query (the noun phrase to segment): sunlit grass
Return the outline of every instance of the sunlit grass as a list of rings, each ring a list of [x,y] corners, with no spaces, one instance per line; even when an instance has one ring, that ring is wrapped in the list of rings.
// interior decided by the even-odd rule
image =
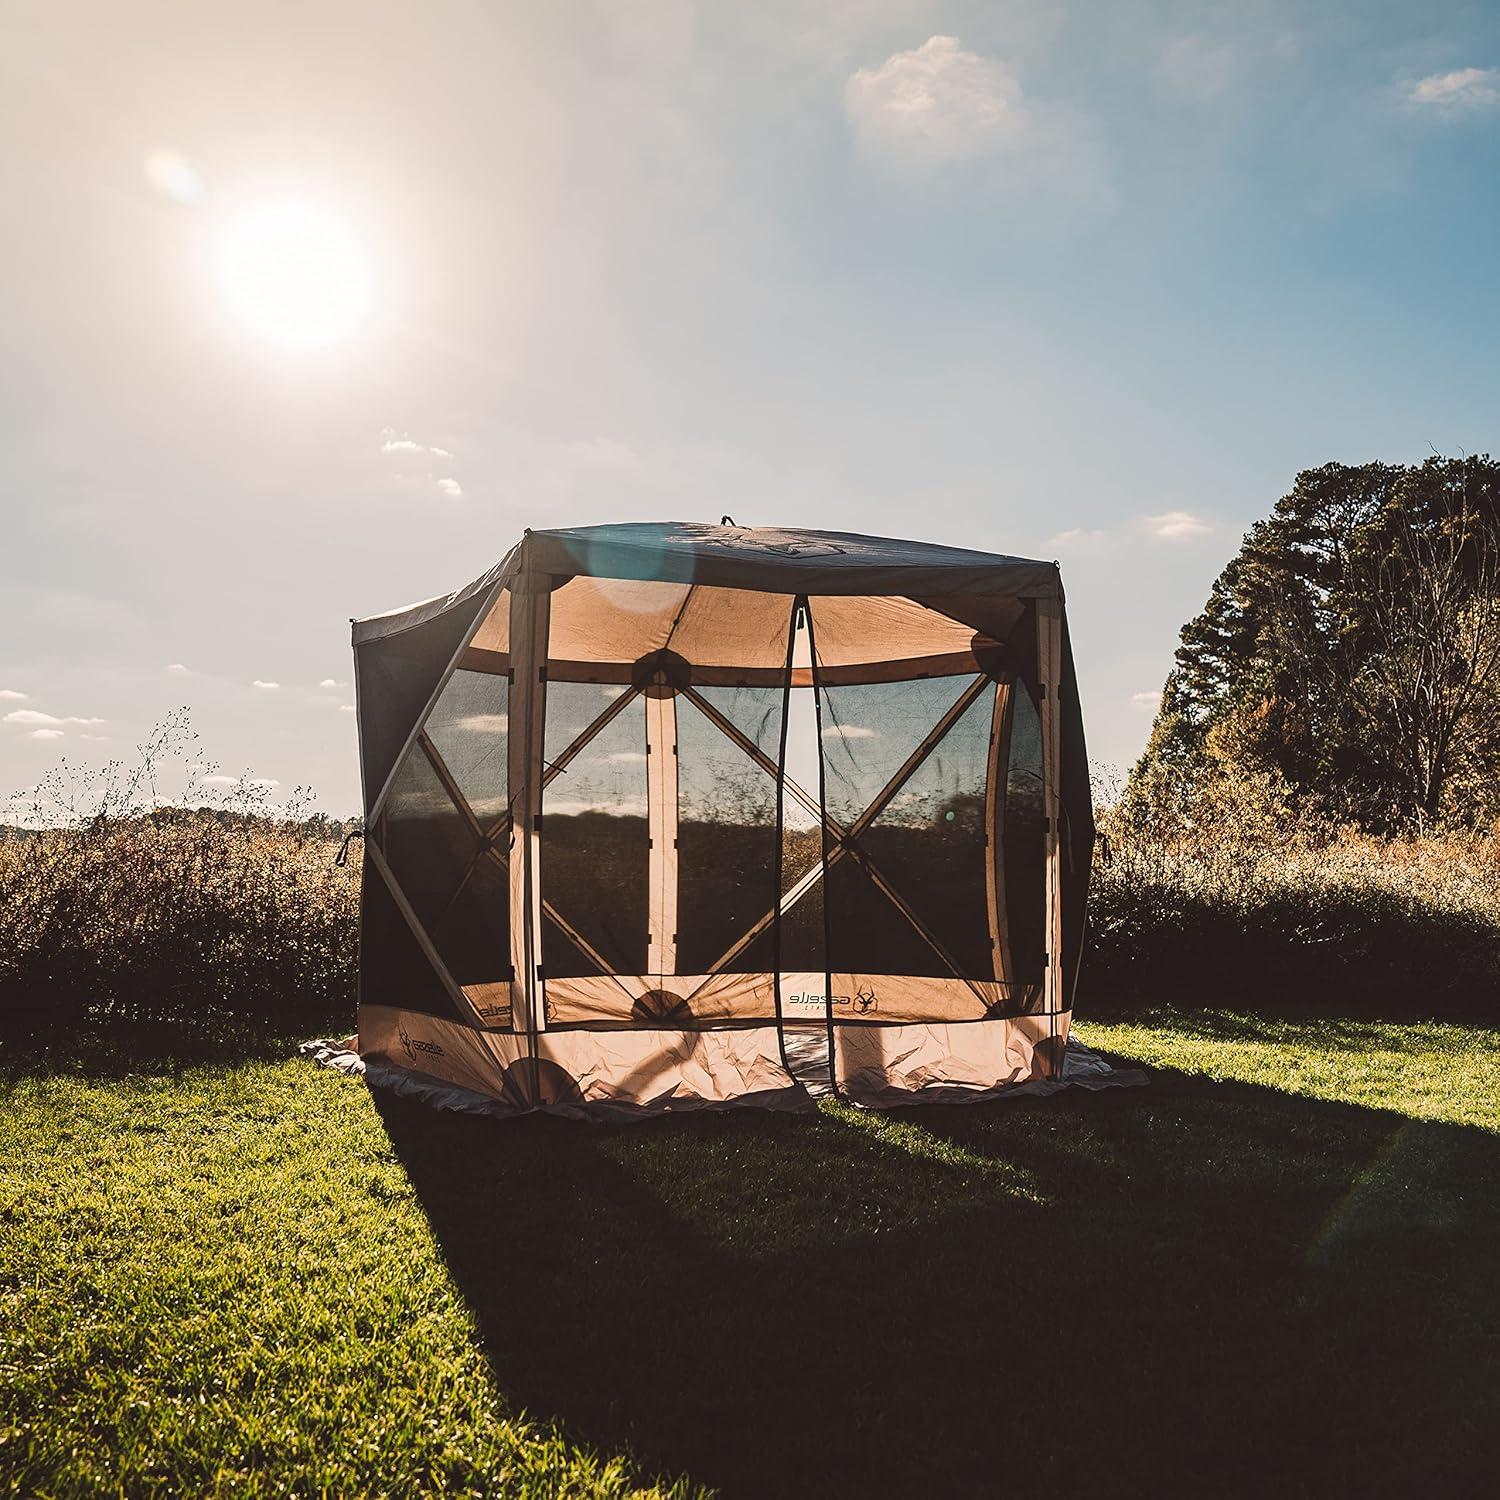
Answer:
[[[989,1492],[1009,1465],[1010,1489],[1074,1493],[1102,1468],[1181,1492],[1209,1464],[1222,1492],[1470,1490],[1496,1430],[1494,1241],[1500,1225],[1495,1036],[1480,1029],[1178,1012],[1128,1024],[1085,1023],[1088,1041],[1159,1068],[1148,1088],[875,1115],[829,1105],[810,1118],[731,1113],[618,1128],[442,1115],[403,1101],[378,1110],[363,1085],[297,1061],[87,1075],[10,1057],[0,1112],[0,1492],[19,1494],[482,1494],[613,1496],[710,1487],[727,1494]],[[1060,1402],[1068,1422],[1037,1420]]]
[[[1089,1044],[1145,1064],[1194,1072],[1215,1080],[1234,1080],[1265,1085],[1320,1099],[1343,1101],[1397,1111],[1414,1119],[1442,1121],[1500,1131],[1500,1032],[1489,1028],[1429,1023],[1399,1024],[1379,1021],[1317,1018],[1287,1019],[1220,1010],[1197,1011],[1179,1009],[1156,1012],[1142,1023],[1083,1021],[1077,1032]]]

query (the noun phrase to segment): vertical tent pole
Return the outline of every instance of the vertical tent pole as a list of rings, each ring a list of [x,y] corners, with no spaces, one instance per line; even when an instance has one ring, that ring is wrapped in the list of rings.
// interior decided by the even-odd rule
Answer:
[[[1040,704],[1043,760],[1043,804],[1045,824],[1045,940],[1046,944],[1045,1005],[1049,1023],[1049,1072],[1060,1071],[1061,1063],[1056,1041],[1063,998],[1061,895],[1060,713],[1059,688],[1062,672],[1061,624],[1062,604],[1058,598],[1037,601],[1038,677],[1042,695]]]
[[[647,753],[649,857],[649,971],[659,977],[676,973],[678,898],[678,771],[676,693],[670,686],[657,682],[645,688]]]
[[[1005,836],[1003,821],[1006,806],[1010,732],[1014,708],[1014,692],[1008,676],[995,684],[987,768],[985,814],[987,901],[995,981],[1002,983],[1013,983],[1007,920],[1004,856]]]
[[[524,572],[512,584],[510,626],[512,680],[509,701],[508,766],[512,841],[509,861],[511,954],[514,973],[512,984],[512,1024],[517,1032],[532,1035],[545,1027],[541,967],[540,832],[544,767],[545,669],[550,606],[549,578]]]

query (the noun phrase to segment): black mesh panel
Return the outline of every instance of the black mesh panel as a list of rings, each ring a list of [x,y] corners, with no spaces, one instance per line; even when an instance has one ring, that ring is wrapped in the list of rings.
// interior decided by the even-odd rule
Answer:
[[[481,591],[422,624],[383,639],[367,642],[355,648],[355,668],[358,687],[361,753],[366,797],[376,799],[412,728],[446,667],[471,631],[487,597]],[[499,607],[504,608],[506,596],[501,594]]]
[[[379,824],[383,851],[402,891],[429,936],[466,879],[481,847],[479,838],[454,803],[419,744],[412,746],[395,777]]]
[[[453,1019],[458,1014],[455,1002],[442,984],[414,936],[373,861],[367,860],[363,868],[360,943],[360,1003],[409,1009]]]
[[[967,676],[824,688],[823,757],[829,813],[849,833],[878,800],[885,804],[828,872],[830,967],[834,972],[883,973],[994,979],[987,909],[984,808],[994,691],[988,684],[893,791],[890,784],[975,679]]]
[[[776,780],[684,696],[677,699],[678,793],[678,879],[677,972],[684,974],[706,973],[775,903],[777,893]],[[774,762],[779,746],[782,692],[780,688],[710,688],[702,696]],[[725,972],[763,972],[764,944],[753,945],[722,966]]]
[[[383,851],[400,888],[453,979],[461,985],[503,981],[510,976],[508,883],[504,868],[484,848],[470,821],[463,816],[421,746],[413,745],[394,781],[379,828]]]
[[[989,922],[986,861],[985,798],[994,703],[994,687],[987,687],[913,772],[860,840],[860,849],[966,977],[989,979],[995,974]],[[928,943],[924,966],[907,972],[939,975],[953,972]]]
[[[465,881],[428,933],[451,975],[461,985],[496,983],[511,978],[508,930],[509,883],[506,869],[491,854],[480,857]]]
[[[486,828],[492,827],[506,811],[507,775],[508,680],[502,675],[459,670],[454,673],[426,722],[426,732],[478,821]]]
[[[603,972],[638,975],[648,972],[648,873],[647,774],[644,699],[636,697],[597,733],[550,783],[544,792],[540,865],[542,896],[602,959]],[[551,682],[547,690],[544,756],[549,766],[557,762],[587,727],[609,708],[623,690],[605,685]],[[563,938],[556,922],[543,923],[543,962],[550,977],[570,977],[602,971],[577,945]]]

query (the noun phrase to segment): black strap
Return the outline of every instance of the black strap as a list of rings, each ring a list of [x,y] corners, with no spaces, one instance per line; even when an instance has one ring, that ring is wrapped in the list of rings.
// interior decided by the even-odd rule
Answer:
[[[339,852],[334,861],[335,867],[344,867],[347,863],[347,856],[350,842],[357,838],[364,839],[364,829],[356,829],[350,831],[345,837],[341,845]]]

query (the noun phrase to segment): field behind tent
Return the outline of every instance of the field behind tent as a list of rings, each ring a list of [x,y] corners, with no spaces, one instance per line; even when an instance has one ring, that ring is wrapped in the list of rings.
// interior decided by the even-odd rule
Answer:
[[[605,1130],[546,1120],[497,1124],[383,1100],[288,1055],[298,1037],[349,1025],[357,859],[335,867],[339,828],[218,811],[125,818],[0,840],[0,1492],[19,1495],[471,1493],[617,1495],[648,1488],[733,1495],[1080,1490],[1476,1491],[1500,1457],[1500,1299],[1491,1264],[1500,1226],[1500,1036],[1494,1028],[1500,909],[1492,835],[1396,842],[1221,824],[1212,840],[1116,840],[1101,867],[1081,1031],[1087,1041],[1152,1069],[1150,1088],[874,1116],[829,1106],[810,1119],[736,1114]]]

